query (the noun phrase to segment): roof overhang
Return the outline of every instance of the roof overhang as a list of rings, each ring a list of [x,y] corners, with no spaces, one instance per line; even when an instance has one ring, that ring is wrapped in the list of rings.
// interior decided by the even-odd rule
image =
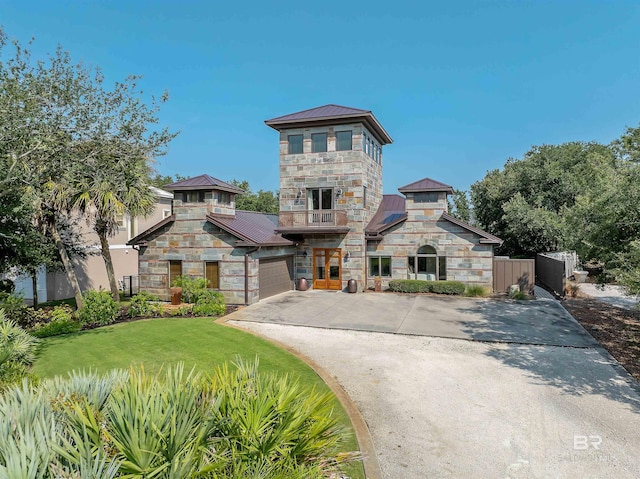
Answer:
[[[284,234],[291,235],[289,234],[302,235],[325,234],[347,234],[351,229],[347,226],[329,226],[327,227],[279,227],[275,229],[276,233]]]
[[[382,145],[390,144],[394,142],[390,136],[371,112],[367,112],[360,114],[335,115],[317,118],[289,119],[279,120],[277,119],[264,121],[266,125],[278,131],[285,129],[296,128],[303,128],[317,126],[325,126],[341,124],[347,122],[361,121]]]
[[[126,244],[129,245],[138,245],[145,246],[147,243],[143,240],[148,236],[162,227],[175,221],[175,215],[170,215],[143,232],[136,236],[130,239]]]

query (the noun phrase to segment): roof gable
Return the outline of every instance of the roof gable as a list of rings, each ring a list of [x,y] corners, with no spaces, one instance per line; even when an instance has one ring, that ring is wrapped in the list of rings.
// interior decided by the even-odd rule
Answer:
[[[145,242],[144,240],[153,233],[162,228],[162,227],[175,221],[175,215],[170,215],[141,233],[138,235],[130,239],[127,243],[129,245],[135,245],[140,244]]]
[[[332,104],[322,106],[309,109],[266,120],[265,124],[279,131],[283,129],[301,127],[340,124],[350,120],[362,122],[382,145],[389,144],[394,142],[370,110],[360,109]]]
[[[453,187],[429,178],[424,178],[417,181],[401,187],[397,189],[402,193],[415,192],[431,192],[429,191],[439,192],[443,191],[448,193],[453,194]]]
[[[447,213],[443,213],[440,218],[463,228],[481,237],[480,243],[487,244],[493,244],[502,245],[503,240],[479,228],[474,227],[463,221],[450,215]]]
[[[223,181],[205,174],[197,176],[163,186],[165,190],[174,191],[180,191],[202,189],[215,189],[240,194],[245,193],[242,189]]]

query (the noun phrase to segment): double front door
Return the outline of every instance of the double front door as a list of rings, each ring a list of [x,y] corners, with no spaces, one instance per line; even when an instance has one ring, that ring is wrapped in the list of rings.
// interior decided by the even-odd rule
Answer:
[[[342,289],[341,278],[341,249],[337,248],[313,248],[313,269],[314,273],[313,282],[314,289],[321,289],[338,290]]]

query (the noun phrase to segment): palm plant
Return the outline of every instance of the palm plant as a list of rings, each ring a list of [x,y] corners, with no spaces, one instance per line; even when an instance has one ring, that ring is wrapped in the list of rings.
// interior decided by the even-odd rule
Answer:
[[[154,211],[155,198],[150,188],[149,175],[150,171],[149,162],[147,158],[122,141],[109,140],[98,146],[93,141],[90,145],[84,144],[78,147],[79,155],[85,158],[85,162],[76,164],[70,172],[68,181],[71,186],[71,203],[88,221],[99,238],[101,252],[106,268],[112,295],[115,301],[119,301],[119,294],[109,246],[108,238],[116,234],[119,227],[119,219],[128,214],[131,218],[138,216],[147,216]],[[83,151],[87,149],[92,150],[92,154],[88,155]]]

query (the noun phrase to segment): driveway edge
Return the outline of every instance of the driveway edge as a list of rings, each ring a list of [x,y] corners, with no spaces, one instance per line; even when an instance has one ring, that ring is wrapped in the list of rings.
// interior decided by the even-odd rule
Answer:
[[[258,333],[227,322],[233,318],[228,319],[224,316],[214,321],[216,323],[251,334],[269,342],[290,353],[305,363],[318,374],[336,396],[351,421],[362,456],[362,461],[366,479],[382,479],[382,472],[368,427],[358,408],[343,388],[330,374],[314,361],[290,346],[281,342]]]

